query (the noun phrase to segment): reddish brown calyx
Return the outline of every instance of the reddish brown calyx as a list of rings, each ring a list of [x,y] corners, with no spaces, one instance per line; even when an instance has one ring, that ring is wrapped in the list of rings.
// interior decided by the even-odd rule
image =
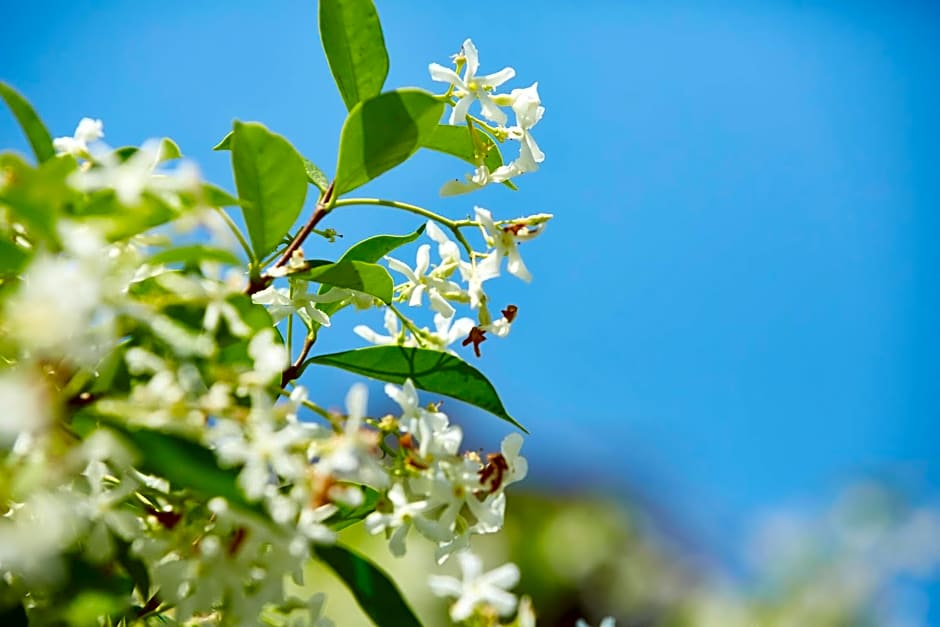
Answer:
[[[486,340],[485,331],[479,327],[474,326],[470,331],[466,339],[463,339],[462,346],[467,346],[472,343],[473,345],[474,352],[477,357],[481,357],[480,344]]]

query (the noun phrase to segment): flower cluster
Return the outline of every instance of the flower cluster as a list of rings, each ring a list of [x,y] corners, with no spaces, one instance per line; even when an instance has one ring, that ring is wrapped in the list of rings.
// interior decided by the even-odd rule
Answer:
[[[433,62],[428,66],[432,80],[449,84],[447,95],[456,98],[449,120],[452,125],[466,122],[486,131],[500,143],[508,139],[518,142],[520,146],[519,157],[507,164],[501,164],[493,169],[481,159],[473,173],[466,176],[466,182],[450,181],[441,189],[443,195],[453,195],[471,192],[492,183],[504,183],[519,175],[536,171],[545,157],[530,131],[543,118],[544,110],[538,92],[538,82],[526,88],[512,90],[508,93],[495,93],[496,89],[514,77],[515,69],[508,67],[489,75],[479,75],[479,53],[472,40],[466,39],[459,53],[453,57],[456,71]],[[473,102],[478,102],[481,113],[485,121],[470,115],[470,109]],[[515,117],[515,124],[507,127],[508,117],[502,107],[510,107]],[[459,74],[462,68],[464,72],[463,78]],[[486,121],[491,122],[497,126],[491,126]]]
[[[508,303],[494,317],[485,286],[505,270],[520,279],[531,280],[518,246],[541,232],[551,214],[501,220],[477,206],[472,219],[456,220],[404,202],[343,196],[417,151],[413,137],[366,137],[370,155],[340,137],[340,166],[331,181],[285,139],[258,123],[237,121],[216,149],[230,151],[238,198],[202,180],[199,171],[169,138],[115,149],[106,144],[102,120],[83,117],[72,135],[52,139],[26,100],[2,83],[0,95],[16,113],[36,156],[35,165],[12,153],[0,153],[0,401],[6,416],[0,423],[0,614],[39,624],[144,624],[153,619],[181,624],[329,625],[316,582],[304,584],[305,566],[315,558],[329,565],[358,593],[367,586],[349,571],[384,574],[341,544],[339,530],[359,522],[372,534],[386,534],[391,553],[404,556],[410,530],[435,543],[438,564],[456,554],[465,574],[463,582],[438,577],[430,585],[439,593],[458,596],[450,615],[457,622],[477,616],[491,624],[516,610],[517,568],[509,563],[484,576],[480,559],[470,552],[472,536],[497,532],[503,525],[507,488],[527,475],[521,434],[509,434],[496,452],[462,450],[463,432],[436,404],[421,403],[419,389],[473,403],[514,424],[488,380],[449,349],[458,341],[479,355],[487,334],[506,337],[519,309]],[[476,49],[467,39],[452,71],[432,64],[432,78],[450,83],[446,98],[411,88],[401,94],[426,112],[410,120],[428,138],[442,127],[460,157],[478,167],[469,189],[536,170],[544,157],[530,132],[543,114],[536,84],[504,95],[493,91],[515,74],[511,69],[480,76]],[[358,243],[332,261],[304,255],[311,233],[335,242],[334,229],[318,230],[319,222],[339,207],[372,204],[404,209],[429,221],[410,235],[378,235]],[[341,413],[311,400],[306,367],[323,362],[385,382],[385,392],[401,408],[397,415],[369,416],[366,385],[353,384]],[[384,309],[386,336],[359,324],[354,332],[376,345],[332,355],[311,355],[320,333],[349,306],[358,310]],[[403,109],[376,89],[369,128],[398,129]],[[368,94],[347,93],[349,65],[332,67],[353,121]],[[441,377],[412,363],[442,361],[475,377]],[[414,268],[393,251],[414,241],[424,231],[432,241],[418,245]],[[433,332],[406,315],[402,303],[433,313]],[[495,143],[519,141],[520,157],[505,165]],[[408,608],[402,599],[362,604],[371,617],[388,607]],[[312,187],[319,194],[306,224],[294,230]],[[534,624],[534,612],[524,600],[515,623]],[[381,36],[355,43],[386,55]],[[327,13],[320,30],[348,31],[349,24],[331,24]],[[476,251],[465,234],[479,231],[483,243]],[[302,598],[288,592],[288,579],[304,589]],[[344,166],[365,157],[382,166]],[[470,114],[472,102],[479,101],[485,121]],[[323,37],[329,61],[337,38]],[[512,108],[517,120],[511,127],[502,106]],[[364,3],[356,15],[371,14],[371,1]],[[440,124],[448,100],[450,126]],[[299,352],[293,333],[304,332]],[[382,616],[393,625],[407,617]],[[405,278],[397,286],[389,270]]]

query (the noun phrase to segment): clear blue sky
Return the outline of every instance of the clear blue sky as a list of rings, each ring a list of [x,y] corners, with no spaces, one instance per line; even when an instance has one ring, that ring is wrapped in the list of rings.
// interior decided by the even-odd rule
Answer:
[[[445,63],[466,36],[475,38],[485,72],[514,64],[519,88],[537,79],[547,112],[535,134],[548,156],[541,173],[520,180],[520,193],[499,189],[443,202],[435,194],[442,181],[463,174],[463,165],[429,153],[369,186],[368,191],[462,215],[479,202],[501,217],[547,211],[557,215],[544,237],[522,249],[536,280],[530,287],[510,279],[500,294],[521,308],[511,339],[489,342],[480,366],[495,382],[512,412],[534,432],[527,445],[535,475],[560,477],[587,490],[604,474],[620,487],[633,485],[676,517],[692,538],[723,551],[758,513],[779,503],[818,502],[855,475],[887,472],[929,495],[940,485],[938,288],[940,99],[940,10],[924,3],[615,1],[446,3],[426,1],[378,2],[392,61],[388,85],[434,86],[427,77],[428,61]],[[0,76],[29,96],[56,135],[70,134],[80,116],[101,117],[112,146],[170,134],[213,180],[232,190],[226,155],[209,151],[234,119],[259,120],[291,139],[308,156],[329,171],[344,110],[326,67],[317,37],[315,1],[164,2],[88,2],[15,3],[0,21]],[[383,210],[348,211],[332,223],[350,242],[377,229],[404,233],[416,223]],[[348,315],[323,341],[324,351],[361,345],[345,328],[363,320]],[[338,399],[342,374],[320,370],[310,387]],[[465,412],[491,444],[506,428],[492,417]],[[9,115],[1,114],[0,146],[25,147]]]

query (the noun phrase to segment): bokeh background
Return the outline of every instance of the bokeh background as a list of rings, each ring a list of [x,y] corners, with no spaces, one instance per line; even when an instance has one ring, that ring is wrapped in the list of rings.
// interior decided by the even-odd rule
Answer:
[[[528,286],[510,277],[496,290],[496,302],[514,302],[521,312],[509,340],[486,342],[479,367],[495,382],[511,412],[529,428],[530,496],[510,501],[510,533],[492,555],[520,560],[532,573],[521,586],[542,604],[545,624],[572,624],[575,610],[593,619],[612,612],[626,625],[900,625],[940,625],[940,587],[930,583],[940,540],[934,510],[940,490],[940,333],[937,326],[940,225],[940,5],[930,2],[639,1],[395,2],[377,2],[391,59],[388,87],[414,85],[434,89],[426,70],[429,61],[445,62],[471,36],[481,51],[482,72],[515,66],[514,88],[537,82],[547,113],[533,133],[548,156],[540,172],[521,178],[516,194],[503,187],[445,201],[435,192],[445,180],[463,176],[465,165],[429,152],[367,186],[362,194],[401,199],[461,217],[479,203],[501,218],[547,211],[556,215],[544,236],[521,249],[536,281]],[[118,146],[170,134],[212,181],[232,190],[227,153],[210,152],[235,119],[263,121],[329,172],[344,111],[317,41],[315,0],[135,3],[76,0],[4,4],[0,21],[0,76],[28,96],[56,135],[69,135],[82,115],[104,119],[107,143]],[[413,217],[364,207],[330,217],[343,239],[307,255],[327,256],[376,231],[404,233],[416,227]],[[449,401],[475,446],[492,449],[509,426]],[[362,345],[348,330],[358,322],[380,327],[379,318],[346,313],[318,345],[324,352]],[[842,590],[862,618],[794,618],[773,608],[825,607]],[[339,404],[350,376],[320,369],[305,378],[313,393]],[[0,147],[27,148],[10,116],[1,114]],[[388,404],[375,385],[372,409],[380,413]],[[578,549],[565,558],[558,542]]]

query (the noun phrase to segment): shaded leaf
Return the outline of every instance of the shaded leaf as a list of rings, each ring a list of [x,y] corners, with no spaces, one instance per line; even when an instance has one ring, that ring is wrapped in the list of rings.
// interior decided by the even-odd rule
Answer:
[[[393,296],[394,284],[391,276],[385,268],[376,264],[358,261],[337,261],[339,262],[322,265],[291,275],[304,279],[342,288],[352,289],[369,294],[378,298],[387,304],[391,302]]]
[[[232,265],[240,265],[241,263],[237,256],[226,250],[197,244],[193,244],[164,250],[151,256],[147,263],[152,265],[171,264],[175,263],[190,264],[202,261],[212,261]]]
[[[380,93],[388,72],[389,62],[379,19],[372,0],[319,0],[319,27],[321,39],[330,69],[347,109],[352,109],[356,104]]]
[[[40,163],[55,157],[55,152],[51,135],[29,102],[11,86],[4,82],[0,81],[0,96],[4,100],[16,119],[24,133],[37,159]]]
[[[222,189],[212,184],[204,183],[202,185],[203,200],[208,206],[215,207],[238,206],[238,200]]]
[[[347,586],[362,609],[376,625],[400,627],[422,627],[420,622],[388,575],[364,557],[345,547],[338,545],[317,547],[316,555],[331,568]]]
[[[348,114],[341,133],[337,170],[334,189],[337,196],[357,188],[408,159],[434,131],[446,105],[431,94],[420,89],[401,89],[382,94],[357,104]]]
[[[257,258],[263,258],[277,246],[294,223],[300,213],[306,196],[307,180],[302,158],[287,140],[257,123],[244,123],[235,121],[231,143],[232,160],[236,186],[253,250]]]
[[[400,384],[410,378],[416,387],[427,391],[452,397],[490,412],[524,431],[527,431],[507,413],[494,387],[481,372],[458,357],[450,354],[422,348],[394,346],[376,346],[313,357],[310,362],[339,368],[378,380]]]
[[[231,149],[231,142],[233,135],[233,131],[229,131],[212,149],[214,151],[222,151]]]

